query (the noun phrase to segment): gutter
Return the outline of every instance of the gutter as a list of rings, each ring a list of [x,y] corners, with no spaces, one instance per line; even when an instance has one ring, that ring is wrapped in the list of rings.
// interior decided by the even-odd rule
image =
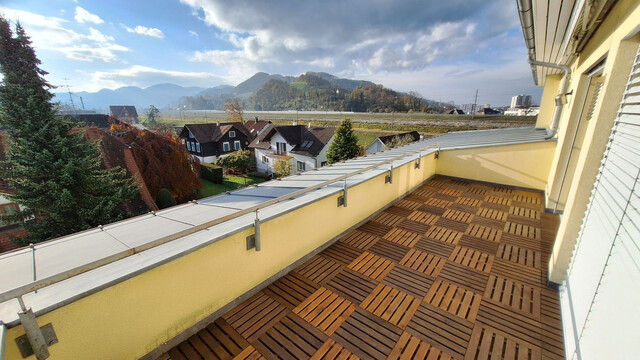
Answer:
[[[529,56],[529,63],[532,68],[533,77],[537,85],[537,78],[534,66],[542,66],[562,70],[564,73],[559,93],[555,99],[556,106],[553,120],[545,140],[550,140],[556,136],[558,124],[562,113],[562,108],[567,102],[566,98],[571,71],[569,66],[552,63],[539,61],[535,60],[535,37],[533,15],[532,0],[517,0],[517,5],[523,33]]]
[[[528,62],[533,66],[542,66],[562,70],[564,73],[559,93],[555,98],[555,102],[556,108],[555,108],[553,120],[545,140],[551,139],[556,136],[559,120],[561,116],[563,107],[567,102],[567,95],[572,94],[567,92],[568,88],[569,80],[571,76],[571,70],[568,66],[535,60],[530,56]]]

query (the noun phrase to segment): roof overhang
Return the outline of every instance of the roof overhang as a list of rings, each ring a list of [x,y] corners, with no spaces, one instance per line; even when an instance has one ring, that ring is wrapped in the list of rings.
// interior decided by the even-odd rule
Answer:
[[[526,45],[528,50],[529,58],[538,61],[562,65],[569,65],[582,50],[617,0],[559,0],[555,1],[541,0],[516,0]],[[535,84],[544,87],[546,76],[554,74],[561,74],[561,70],[547,67],[531,65]]]

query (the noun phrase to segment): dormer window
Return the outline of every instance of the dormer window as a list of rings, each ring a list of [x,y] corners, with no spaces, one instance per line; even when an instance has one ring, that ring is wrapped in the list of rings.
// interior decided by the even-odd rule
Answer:
[[[236,132],[234,131],[229,131],[229,137],[231,138],[235,138],[236,136]]]

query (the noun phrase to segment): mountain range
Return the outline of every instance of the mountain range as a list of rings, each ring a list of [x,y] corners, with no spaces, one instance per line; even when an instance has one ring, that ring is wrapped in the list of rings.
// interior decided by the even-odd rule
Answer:
[[[218,99],[214,108],[221,109],[225,99],[229,97],[236,97],[246,100],[251,98],[266,84],[272,80],[288,84],[297,82],[300,77],[287,76],[259,72],[236,86],[226,85],[219,85],[211,88],[191,87],[185,87],[168,83],[155,85],[145,88],[132,86],[122,87],[114,90],[108,89],[102,89],[97,92],[79,92],[70,94],[66,92],[56,92],[54,101],[60,102],[62,107],[71,107],[71,98],[76,109],[80,108],[100,110],[106,110],[111,105],[133,105],[141,109],[153,105],[160,109],[171,109],[185,104],[185,99],[203,97],[210,99]],[[335,86],[349,91],[359,86],[371,86],[376,85],[369,81],[339,78],[331,74],[319,72],[307,72],[304,76],[320,78]]]

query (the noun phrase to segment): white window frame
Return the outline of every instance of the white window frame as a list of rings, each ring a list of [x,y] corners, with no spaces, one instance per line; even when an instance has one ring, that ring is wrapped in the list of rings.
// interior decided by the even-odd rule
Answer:
[[[230,143],[228,142],[223,142],[223,151],[225,152],[229,152],[231,148],[230,147]]]
[[[297,161],[297,167],[298,171],[306,171],[306,163],[301,161]]]
[[[235,131],[229,131],[229,137],[231,138],[235,138],[236,136],[236,135]]]
[[[188,141],[186,143],[187,150],[190,151],[191,151],[191,143],[192,142]]]
[[[237,140],[235,141],[234,142],[234,150],[240,150],[241,148],[241,142]]]
[[[269,162],[267,157],[263,155],[261,158],[262,163],[266,164],[270,163]]]

